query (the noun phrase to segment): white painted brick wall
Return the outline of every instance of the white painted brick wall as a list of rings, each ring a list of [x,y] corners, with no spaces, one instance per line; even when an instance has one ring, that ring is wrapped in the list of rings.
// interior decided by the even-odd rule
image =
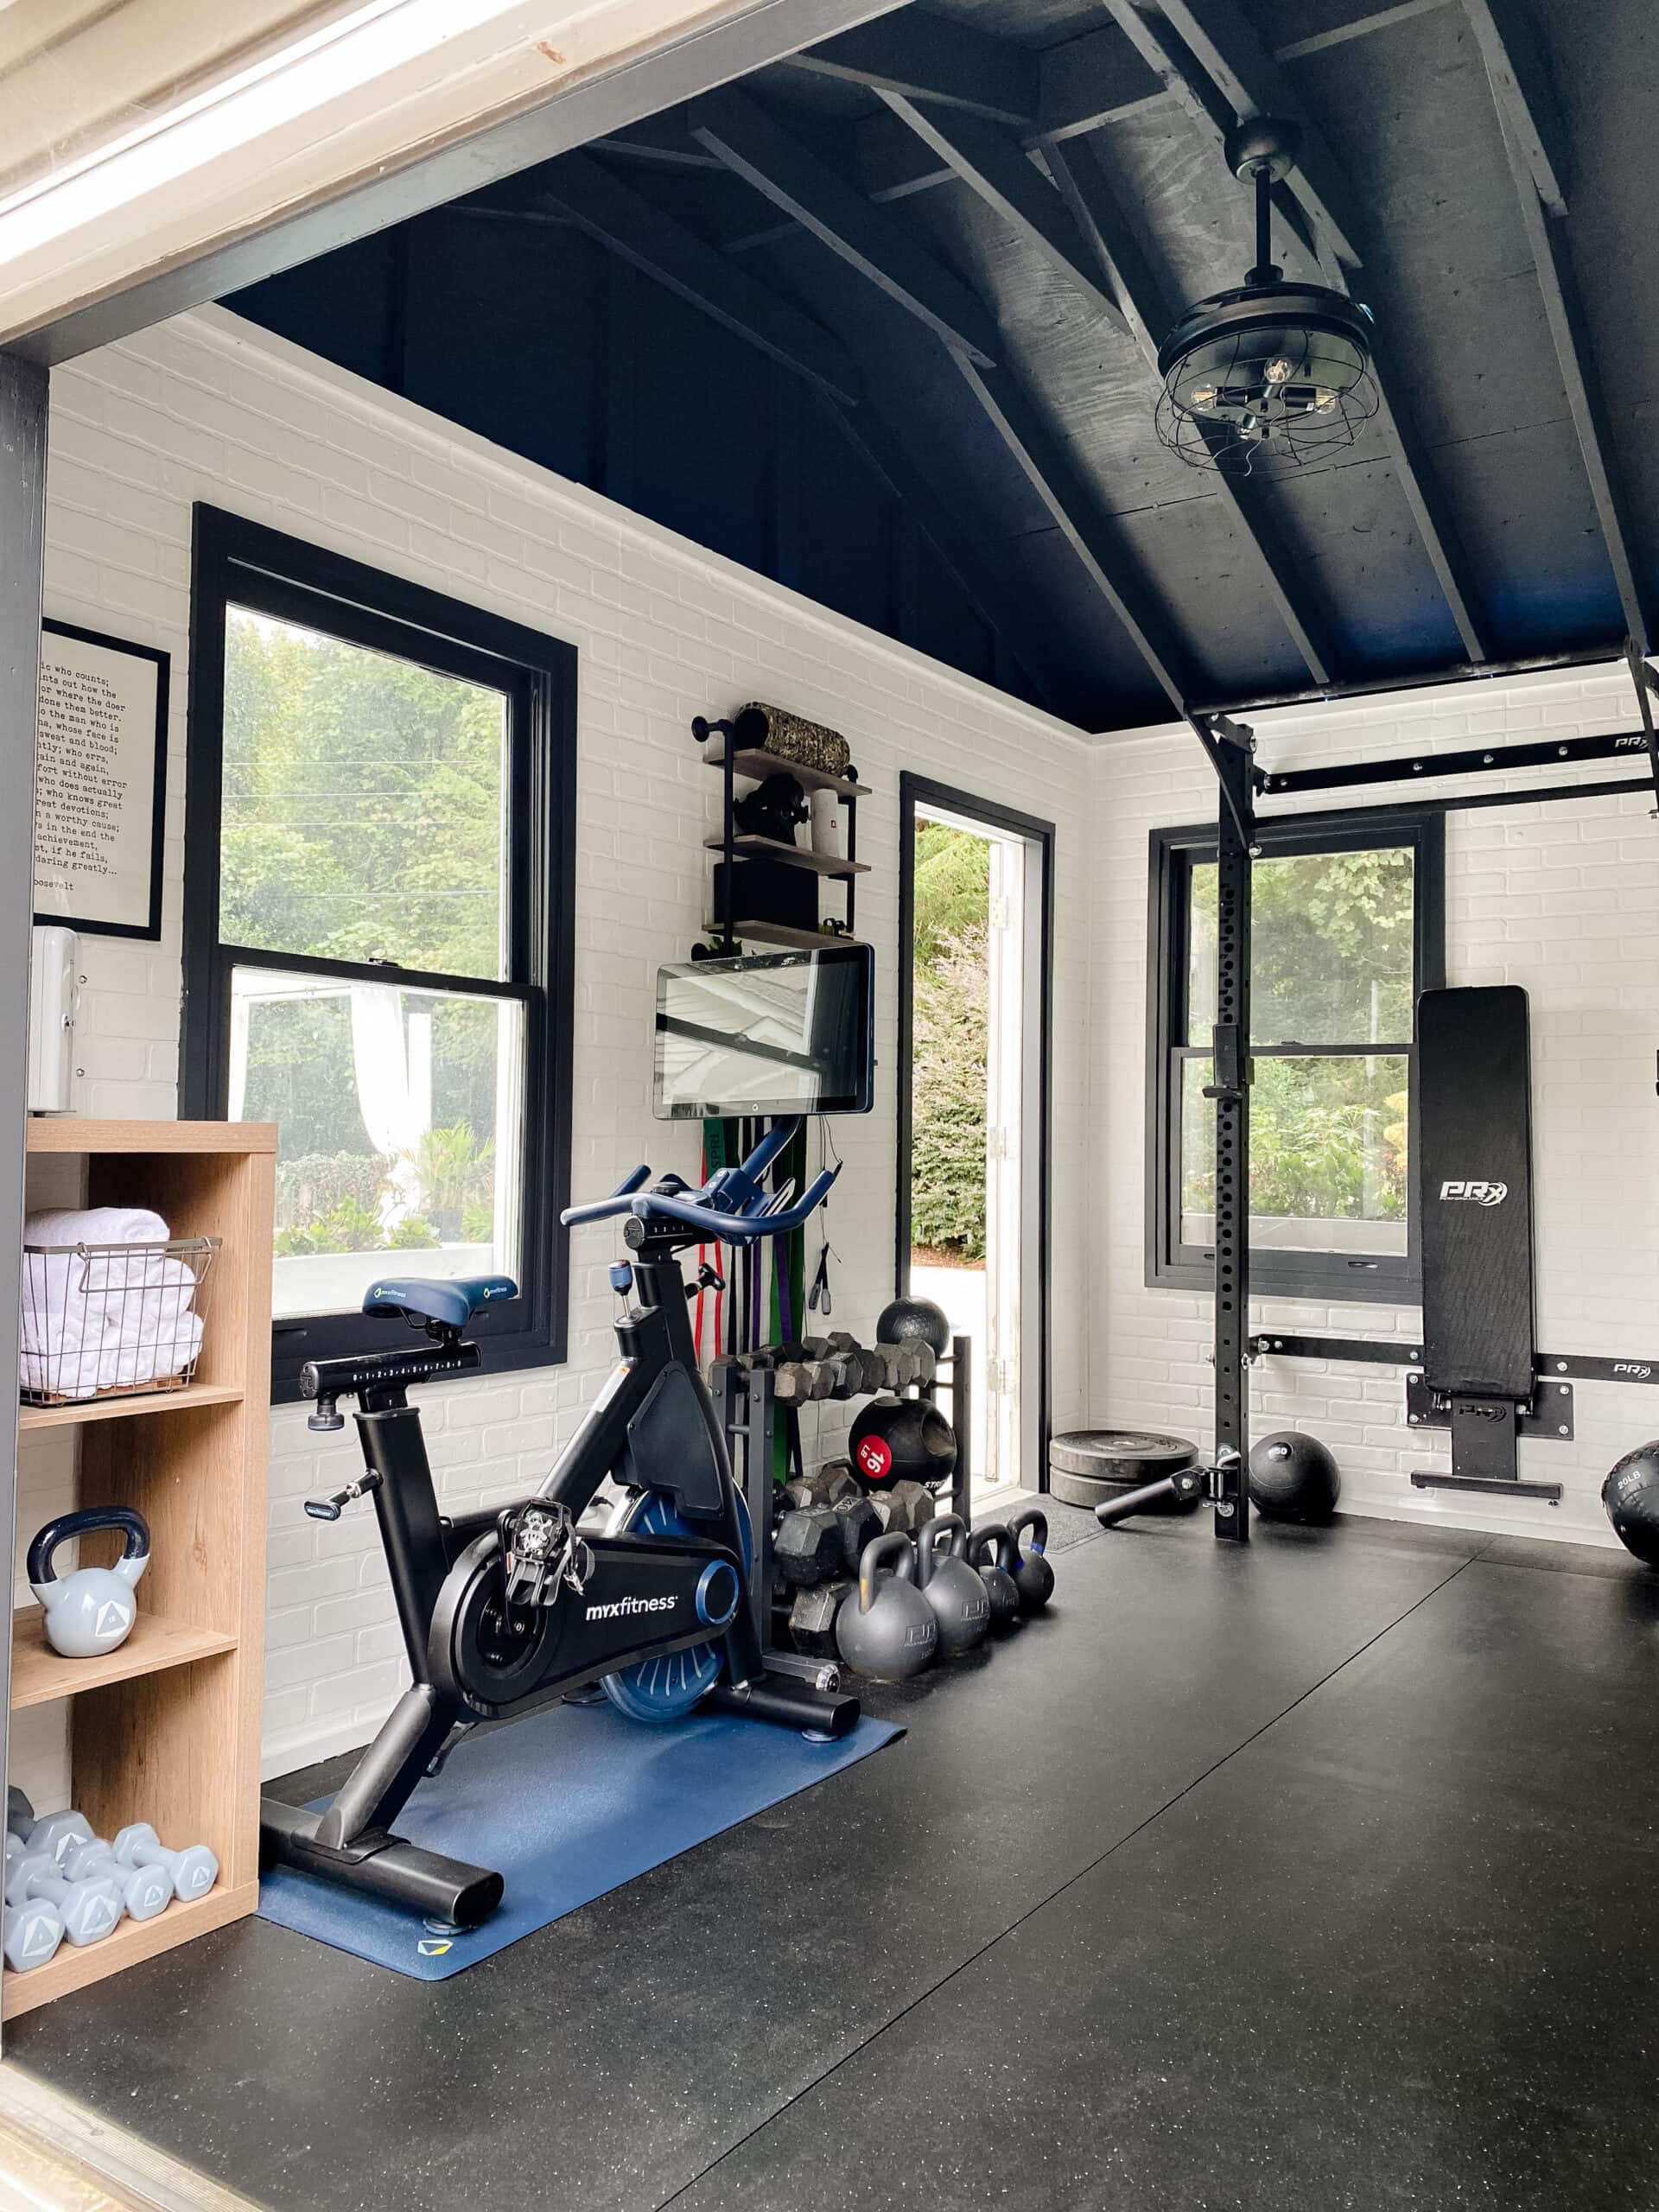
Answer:
[[[1659,830],[1639,795],[1452,814],[1447,823],[1447,982],[1521,984],[1529,992],[1532,1025],[1539,1348],[1618,1356],[1659,1354],[1659,1106],[1653,1093],[1659,1018]],[[1090,1122],[1090,1417],[1161,1425],[1207,1441],[1211,1410],[1208,1300],[1144,1286],[1143,1157],[1147,840],[1150,830],[1214,818],[1215,782],[1189,732],[1165,730],[1103,742],[1096,762]],[[1522,1472],[1567,1484],[1561,1506],[1413,1491],[1411,1468],[1450,1465],[1446,1435],[1407,1430],[1398,1372],[1281,1361],[1253,1372],[1255,1431],[1301,1424],[1331,1445],[1344,1469],[1344,1506],[1362,1512],[1612,1543],[1597,1494],[1606,1469],[1624,1449],[1659,1432],[1659,1391],[1638,1385],[1578,1384],[1574,1442],[1522,1445]],[[1631,728],[1637,716],[1627,676],[1601,673],[1518,678],[1250,717],[1268,769]],[[1421,1324],[1416,1309],[1255,1300],[1253,1321],[1293,1331],[1413,1338]],[[1512,776],[1503,788],[1605,779],[1606,766]],[[1449,780],[1434,787],[1446,797],[1480,787]],[[1410,797],[1400,787],[1357,798]]]
[[[46,588],[48,613],[166,649],[174,656],[163,936],[157,948],[87,936],[74,1105],[88,1114],[168,1118],[176,1109],[184,740],[192,502],[202,499],[486,607],[571,642],[580,652],[574,1188],[602,1192],[639,1160],[691,1170],[695,1137],[650,1118],[650,1038],[656,965],[684,956],[703,916],[709,866],[700,840],[717,819],[718,788],[689,736],[691,715],[769,697],[844,730],[874,797],[861,808],[859,930],[879,947],[877,1108],[869,1120],[836,1124],[847,1168],[832,1205],[838,1324],[868,1330],[892,1287],[899,772],[906,766],[1057,822],[1055,1408],[1062,1423],[1081,1418],[1084,1350],[1082,1183],[1087,1071],[1090,759],[1070,731],[227,315],[210,309],[54,373]],[[320,1530],[300,1512],[304,1495],[335,1485],[351,1462],[348,1444],[310,1436],[292,1408],[272,1420],[266,1747],[270,1772],[365,1739],[399,1684],[399,1646],[371,1516]],[[430,1445],[445,1501],[461,1507],[510,1497],[543,1473],[609,1363],[611,1237],[591,1230],[576,1236],[568,1365],[426,1394]],[[62,1801],[61,1735],[55,1720],[19,1732],[13,1770],[47,1802]],[[27,1535],[67,1485],[61,1466],[31,1460],[21,1519]]]

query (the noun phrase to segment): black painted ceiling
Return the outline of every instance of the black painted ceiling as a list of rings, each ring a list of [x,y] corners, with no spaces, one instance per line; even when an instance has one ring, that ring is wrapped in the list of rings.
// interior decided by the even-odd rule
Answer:
[[[929,0],[760,73],[695,111],[679,109],[492,189],[484,205],[505,219],[572,223],[779,359],[808,353],[804,382],[907,501],[1029,689],[1088,728],[1120,728],[1194,708],[1368,686],[1541,658],[1613,655],[1659,603],[1659,292],[1649,281],[1659,13],[1647,0]],[[1192,298],[1237,283],[1250,257],[1249,196],[1222,160],[1219,135],[1235,116],[1288,111],[1306,128],[1303,165],[1281,189],[1275,250],[1287,273],[1344,283],[1376,313],[1388,407],[1347,453],[1233,493],[1163,450],[1153,430],[1158,321]],[[980,341],[973,363],[935,328],[940,300]],[[790,311],[781,341],[756,306],[754,288]],[[721,268],[751,280],[727,297]]]

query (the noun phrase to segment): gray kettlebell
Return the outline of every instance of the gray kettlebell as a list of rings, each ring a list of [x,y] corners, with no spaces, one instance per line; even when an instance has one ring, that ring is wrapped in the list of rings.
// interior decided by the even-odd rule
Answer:
[[[978,1573],[989,1602],[992,1633],[1004,1632],[1019,1623],[1021,1613],[1020,1592],[1010,1569],[1015,1551],[1007,1527],[992,1523],[973,1533],[967,1549],[968,1561]]]
[[[895,1531],[878,1538],[865,1548],[861,1558],[857,1586],[842,1601],[836,1619],[836,1642],[842,1660],[855,1671],[878,1681],[900,1681],[916,1675],[932,1662],[939,1640],[938,1623],[932,1608],[915,1585],[916,1559],[910,1538]],[[880,1569],[891,1561],[892,1572],[883,1575]]]
[[[62,1656],[80,1658],[101,1656],[120,1647],[130,1632],[137,1615],[136,1588],[149,1560],[149,1530],[143,1516],[130,1509],[111,1507],[71,1511],[47,1523],[34,1537],[27,1554],[26,1573],[32,1592],[41,1605],[46,1640]],[[115,1529],[125,1535],[124,1553],[112,1570],[83,1567],[60,1582],[53,1572],[52,1555],[62,1542],[102,1529]]]
[[[1012,1573],[1019,1592],[1022,1613],[1029,1616],[1043,1609],[1050,1600],[1054,1586],[1054,1572],[1044,1555],[1048,1533],[1046,1516],[1038,1509],[1029,1509],[1009,1523],[1009,1534],[1014,1548]],[[1019,1541],[1022,1532],[1029,1529],[1033,1532],[1029,1544],[1022,1548]]]
[[[923,1595],[938,1617],[941,1651],[954,1655],[976,1647],[990,1630],[990,1600],[980,1575],[967,1563],[967,1527],[959,1515],[944,1515],[926,1524],[918,1535],[918,1583]],[[941,1539],[948,1539],[949,1548],[941,1557]]]

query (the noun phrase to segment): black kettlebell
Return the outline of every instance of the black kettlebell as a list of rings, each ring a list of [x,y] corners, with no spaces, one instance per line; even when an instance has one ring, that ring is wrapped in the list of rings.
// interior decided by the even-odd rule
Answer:
[[[836,1637],[842,1659],[854,1670],[878,1681],[898,1681],[913,1677],[932,1662],[940,1638],[936,1611],[915,1585],[916,1557],[909,1537],[896,1532],[879,1537],[866,1548],[861,1558],[857,1586],[844,1598],[836,1618]],[[882,1576],[879,1570],[891,1561],[892,1572]]]
[[[946,1654],[962,1653],[976,1646],[989,1631],[990,1600],[978,1573],[966,1562],[967,1529],[960,1516],[947,1515],[936,1517],[918,1532],[916,1541],[918,1565],[918,1580],[922,1594],[938,1618],[940,1650]],[[949,1538],[949,1550],[940,1557],[941,1539]]]
[[[999,1524],[985,1526],[973,1534],[967,1547],[967,1561],[978,1572],[990,1605],[990,1627],[993,1633],[1001,1633],[1019,1624],[1021,1611],[1019,1588],[1010,1570],[1015,1549],[1007,1527]]]
[[[1008,1532],[1014,1546],[1013,1576],[1018,1588],[1022,1614],[1032,1615],[1043,1609],[1048,1603],[1054,1587],[1054,1573],[1044,1554],[1048,1535],[1047,1517],[1034,1507],[1018,1516],[1009,1526]],[[1028,1529],[1033,1532],[1029,1545],[1022,1548],[1020,1542],[1021,1533]]]

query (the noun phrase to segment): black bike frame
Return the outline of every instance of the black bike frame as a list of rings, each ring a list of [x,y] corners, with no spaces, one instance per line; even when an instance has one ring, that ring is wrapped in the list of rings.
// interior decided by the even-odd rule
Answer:
[[[317,1363],[311,1375],[321,1409],[348,1392],[359,1395],[358,1429],[413,1679],[325,1814],[318,1815],[266,1798],[261,1818],[268,1855],[372,1890],[442,1920],[474,1926],[493,1912],[502,1890],[500,1875],[421,1849],[391,1835],[391,1825],[467,1716],[458,1696],[434,1682],[429,1648],[432,1624],[451,1570],[480,1536],[494,1532],[501,1507],[448,1517],[441,1512],[416,1409],[406,1402],[410,1384],[479,1365],[476,1346],[454,1342]],[[744,1530],[726,1441],[696,1360],[676,1237],[641,1239],[632,1266],[638,1303],[617,1325],[620,1364],[535,1496],[582,1515],[604,1481],[630,1459],[630,1428],[663,1375],[677,1368],[690,1378],[718,1472],[718,1509],[698,1514],[711,1542],[745,1560]],[[799,1726],[834,1727],[823,1699],[801,1687],[769,1681],[747,1594],[724,1631],[725,1676],[707,1703]],[[499,1715],[505,1719],[645,1657],[711,1640],[705,1626],[669,1638],[642,1625],[639,1643],[624,1650],[612,1644],[594,1664],[559,1672]],[[677,1469],[655,1466],[629,1469],[646,1486],[677,1493]]]

